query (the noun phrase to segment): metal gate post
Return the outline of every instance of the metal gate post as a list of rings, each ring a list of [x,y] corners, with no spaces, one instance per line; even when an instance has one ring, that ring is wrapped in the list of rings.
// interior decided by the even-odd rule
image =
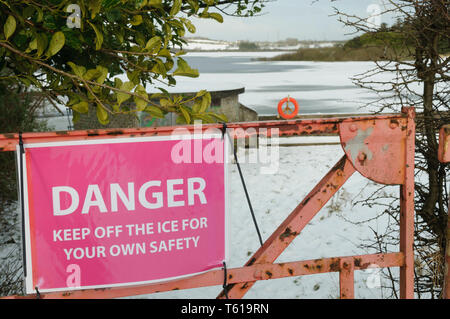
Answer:
[[[405,168],[404,181],[400,188],[400,251],[404,253],[405,259],[405,264],[400,269],[400,298],[410,299],[414,298],[414,179],[415,139],[415,112],[414,108],[403,108],[402,112],[407,114],[408,117],[406,130],[407,130],[406,136],[405,153]]]
[[[450,218],[448,217],[450,213],[450,198],[449,203],[447,214],[447,221],[446,240],[445,238],[446,244],[445,259],[444,278],[443,295],[443,299],[450,299]],[[438,157],[439,161],[443,163],[450,163],[450,125],[444,125],[440,130],[439,140],[439,144]]]
[[[340,299],[354,299],[354,263],[353,259],[349,258],[342,258],[340,265],[339,279],[340,285]]]

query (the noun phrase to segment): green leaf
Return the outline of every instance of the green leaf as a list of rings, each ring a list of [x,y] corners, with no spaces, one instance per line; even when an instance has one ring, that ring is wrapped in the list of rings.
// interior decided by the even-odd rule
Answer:
[[[107,125],[109,122],[108,114],[104,107],[98,104],[97,103],[97,108],[96,113],[98,121],[103,125]]]
[[[87,113],[89,109],[89,105],[88,102],[84,101],[83,101],[76,104],[72,105],[72,109],[80,113]]]
[[[27,80],[31,82],[30,83],[35,85],[37,87],[42,87],[42,83],[37,80],[34,76],[28,75],[23,75],[23,77],[27,79]]]
[[[124,101],[128,100],[131,96],[132,95],[121,92],[117,92],[117,102],[119,105],[120,106]],[[121,90],[131,92],[135,85],[132,82],[128,81],[124,83],[119,87]]]
[[[170,50],[166,49],[163,49],[158,52],[158,56],[160,56],[170,59],[172,59],[172,54],[171,56]]]
[[[195,0],[187,0],[187,1],[195,13],[198,12],[199,8],[199,5],[197,1]]]
[[[174,76],[181,76],[192,77],[194,78],[199,76],[199,73],[197,69],[193,69],[188,65],[186,61],[181,58],[178,58],[177,63],[177,68],[173,73]]]
[[[123,84],[122,80],[120,78],[116,77],[115,79],[114,77],[114,87],[116,88],[120,88]]]
[[[137,69],[133,71],[128,71],[126,72],[128,80],[130,81],[136,85],[137,85],[140,83],[140,79],[139,76],[141,72],[139,69]]]
[[[182,55],[186,55],[187,53],[187,52],[183,50],[180,50],[175,53],[175,57],[182,56]]]
[[[160,102],[159,100],[161,106],[164,107],[168,107],[173,105],[173,103],[168,99],[162,98],[161,100],[160,98]]]
[[[37,57],[41,57],[47,47],[48,44],[48,40],[46,35],[41,33],[39,33],[36,35],[37,43],[37,54],[36,52]]]
[[[111,8],[106,11],[105,14],[107,21],[114,23],[115,23],[119,22],[122,16],[122,15],[121,11],[117,8]],[[113,4],[111,5],[115,5],[115,1],[109,1]]]
[[[196,97],[201,97],[201,99],[197,99],[195,103],[192,108],[193,112],[197,115],[199,115],[203,113],[207,110],[211,103],[211,97],[210,93],[205,90],[200,90],[196,95]]]
[[[189,113],[187,109],[183,106],[180,106],[180,109],[181,113],[185,119],[185,121],[188,125],[191,122]]]
[[[107,77],[108,73],[109,72],[107,68],[102,66],[97,66],[96,69],[100,74],[97,78],[96,81],[97,83],[102,84],[104,83]]]
[[[19,77],[18,79],[27,87],[29,87],[31,85],[31,81],[30,81],[26,78]]]
[[[214,19],[220,23],[223,23],[223,19],[222,15],[221,15],[218,13],[212,12],[214,13],[209,13],[208,15],[209,17]]]
[[[156,59],[155,62],[157,63],[153,66],[152,71],[154,73],[162,75],[164,78],[166,75],[166,73],[167,71],[165,66],[161,59]]]
[[[79,66],[72,62],[67,62],[67,63],[71,68],[75,75],[76,75],[81,78],[84,78],[84,76],[86,72],[86,68],[83,66]]]
[[[91,19],[94,19],[96,16],[100,11],[102,3],[102,0],[89,0],[88,3],[88,7],[91,12]]]
[[[25,53],[28,53],[32,51],[37,50],[37,37],[35,37],[29,44],[28,48],[26,49]]]
[[[138,111],[143,111],[147,105],[148,104],[147,101],[136,96],[133,96],[134,101],[136,105]],[[147,94],[145,89],[142,85],[138,85],[135,90],[135,93],[142,97],[146,99],[148,99],[148,94]]]
[[[43,21],[44,14],[42,9],[40,7],[36,6],[35,8],[37,12],[36,22],[39,23]]]
[[[200,91],[196,93],[196,97],[201,97],[208,93],[207,91],[203,89],[204,90],[200,90]]]
[[[196,113],[195,118],[198,119],[202,120],[203,123],[213,123],[215,122],[214,118],[207,114],[197,114]]]
[[[100,76],[100,72],[96,69],[91,69],[84,73],[83,78],[86,80],[91,81],[91,80],[96,78]]]
[[[211,116],[212,116],[218,120],[222,122],[228,122],[228,121],[227,117],[223,114],[215,114],[217,113],[209,112],[211,113],[206,113]]]
[[[160,118],[164,118],[164,114],[162,110],[157,107],[153,106],[147,106],[144,110],[144,112],[146,112],[155,117]]]
[[[172,7],[170,11],[170,16],[174,16],[180,11],[182,3],[182,0],[174,0],[173,6]]]
[[[161,48],[162,42],[161,38],[159,36],[155,36],[148,40],[148,41],[145,46],[145,50],[149,52],[153,53],[157,52]]]
[[[167,59],[167,60],[164,64],[166,70],[168,70],[168,71],[172,69],[174,65],[174,61],[171,59]]]
[[[202,97],[202,107],[201,111],[204,112],[211,104],[211,94],[208,92],[206,92]]]
[[[54,33],[50,41],[49,47],[48,48],[46,54],[49,57],[53,56],[59,52],[63,47],[65,43],[65,37],[63,32],[59,31],[55,33]]]
[[[192,110],[194,114],[200,113],[201,105],[201,100],[197,100],[193,106],[192,105]]]
[[[119,3],[121,2],[118,0],[104,0],[101,3],[101,7],[102,5],[103,9],[109,9],[113,7]]]
[[[194,24],[189,20],[188,19],[184,19],[183,21],[186,26],[186,27],[190,33],[194,33],[196,32],[196,28]]]
[[[136,26],[140,25],[143,21],[143,19],[141,15],[134,15],[131,21],[130,22],[131,25]]]
[[[15,32],[16,28],[16,22],[15,18],[11,15],[10,14],[6,20],[4,27],[4,32],[5,38],[7,41],[9,37]]]
[[[101,48],[103,41],[103,34],[99,31],[95,25],[88,21],[89,25],[90,24],[94,31],[96,35],[96,40],[95,42],[96,46],[96,50],[99,50]]]
[[[154,6],[158,7],[162,5],[162,0],[150,0],[148,3],[149,6]]]

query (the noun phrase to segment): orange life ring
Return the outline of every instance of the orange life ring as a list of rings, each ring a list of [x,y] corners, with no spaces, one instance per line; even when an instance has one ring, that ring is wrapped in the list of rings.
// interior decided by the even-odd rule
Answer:
[[[294,98],[289,97],[282,99],[278,104],[278,112],[281,117],[285,119],[291,119],[295,117],[298,113],[299,109],[299,106],[297,102]],[[289,106],[289,102],[292,102],[294,105],[294,110],[290,113],[286,113],[284,112],[288,109],[290,110]],[[283,105],[286,103],[287,103],[287,107],[283,109]]]

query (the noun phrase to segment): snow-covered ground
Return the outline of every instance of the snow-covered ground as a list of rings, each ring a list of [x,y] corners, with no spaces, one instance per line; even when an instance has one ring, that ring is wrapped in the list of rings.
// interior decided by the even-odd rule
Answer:
[[[216,40],[204,39],[188,39],[187,44],[183,46],[184,51],[185,50],[208,51],[234,50],[238,50],[238,46],[236,42],[232,42]]]

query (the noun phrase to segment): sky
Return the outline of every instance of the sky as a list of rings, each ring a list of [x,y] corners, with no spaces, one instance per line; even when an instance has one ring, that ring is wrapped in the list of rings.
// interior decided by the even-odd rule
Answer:
[[[232,41],[240,40],[257,41],[276,41],[288,38],[296,38],[300,40],[314,40],[321,41],[352,39],[353,35],[349,35],[353,30],[345,27],[338,21],[336,16],[330,16],[334,14],[333,6],[349,14],[354,14],[363,17],[369,17],[373,12],[374,5],[378,5],[383,9],[383,0],[339,0],[335,1],[327,0],[277,0],[266,4],[261,16],[246,18],[239,18],[224,16],[224,22],[221,24],[213,20],[205,19],[192,19],[198,31],[194,35],[188,34],[186,36],[193,36],[206,37],[212,39]],[[389,21],[381,21],[390,24]]]

